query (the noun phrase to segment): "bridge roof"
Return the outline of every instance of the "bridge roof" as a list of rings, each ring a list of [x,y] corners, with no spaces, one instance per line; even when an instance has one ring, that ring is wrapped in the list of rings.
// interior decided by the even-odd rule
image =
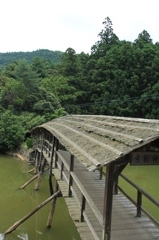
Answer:
[[[148,151],[154,151],[154,146],[150,146],[149,142],[150,143],[159,138],[159,120],[155,120],[134,118],[116,117],[112,116],[94,115],[67,115],[67,116],[59,118],[41,125],[34,129],[33,132],[38,128],[44,128],[51,132],[60,142],[68,151],[75,155],[75,157],[87,167],[91,170],[96,168],[107,164],[112,161],[118,161],[128,154],[137,149],[145,146],[153,148]],[[156,151],[159,151],[158,147]]]

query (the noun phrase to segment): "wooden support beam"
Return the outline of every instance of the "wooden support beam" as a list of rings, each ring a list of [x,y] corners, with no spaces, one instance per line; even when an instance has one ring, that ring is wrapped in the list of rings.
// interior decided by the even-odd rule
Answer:
[[[57,195],[54,199],[53,197],[51,209],[48,217],[47,224],[47,228],[51,228],[53,216],[54,216],[55,209],[56,205],[56,201],[58,196]],[[58,185],[56,180],[56,185],[54,191],[55,192],[59,191],[58,190]]]
[[[6,235],[10,233],[16,229],[16,228],[30,217],[35,213],[49,202],[54,198],[58,196],[60,192],[61,191],[57,191],[57,192],[47,199],[40,204],[33,210],[25,216],[20,220],[17,222],[6,231],[5,231],[4,235]]]
[[[36,151],[35,159],[35,163],[34,174],[37,174],[38,173],[38,169],[40,160],[40,155],[38,151]]]
[[[59,142],[57,138],[56,137],[55,146],[55,165],[54,163],[55,167],[56,169],[57,167],[58,156],[57,152],[59,148]]]
[[[99,174],[100,172],[99,176],[99,180],[102,180],[103,172],[103,167],[100,167],[99,170]]]
[[[137,194],[137,217],[141,217],[141,213],[142,199],[142,194],[138,189]]]
[[[38,178],[35,188],[35,190],[39,190],[40,185],[44,171],[44,170],[46,163],[46,159],[44,158],[42,162],[42,164],[40,168],[40,170],[38,174]]]
[[[114,162],[112,162],[107,165],[106,175],[105,184],[104,207],[103,216],[103,229],[102,240],[110,240],[111,230],[111,221],[112,207],[113,195],[114,177],[114,168],[115,170]]]
[[[64,164],[61,160],[61,164],[60,177],[61,181],[63,178],[63,172],[64,168]]]
[[[31,169],[27,172],[29,173],[33,172],[35,169],[35,167]]]
[[[53,192],[52,179],[52,173],[53,163],[54,151],[55,141],[55,137],[53,137],[53,141],[52,145],[51,156],[50,166],[49,175],[49,180],[50,194],[52,195],[54,191]]]
[[[23,185],[22,184],[21,189],[23,189],[28,185],[34,180],[38,177],[38,174],[32,177],[32,178]]]
[[[81,222],[85,221],[84,220],[84,216],[83,213],[85,210],[86,200],[83,194],[82,195],[82,199],[81,208],[80,221]]]
[[[72,195],[71,187],[73,186],[73,178],[71,174],[72,171],[73,173],[74,165],[74,155],[71,154],[70,158],[70,162],[69,177],[68,192],[68,197],[71,197]]]

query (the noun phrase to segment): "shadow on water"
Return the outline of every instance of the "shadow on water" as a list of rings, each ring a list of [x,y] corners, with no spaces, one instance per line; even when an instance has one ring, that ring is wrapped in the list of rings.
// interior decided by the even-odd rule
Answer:
[[[19,189],[22,185],[32,177],[32,175],[27,173],[28,170],[32,168],[32,166],[29,166],[25,163],[20,160],[10,157],[11,156],[0,155],[0,204],[1,208],[0,211],[0,240],[17,240],[21,239],[26,240],[50,240],[54,239],[63,240],[63,239],[70,240],[80,240],[79,235],[70,217],[66,206],[63,198],[59,198],[58,197],[54,216],[51,229],[48,230],[46,227],[48,217],[51,206],[51,202],[49,203],[23,223],[13,232],[5,236],[3,233],[15,223],[35,208],[39,204],[49,197],[48,175],[46,173],[43,179],[39,191],[35,191],[34,187],[36,180],[29,185],[23,190]]]

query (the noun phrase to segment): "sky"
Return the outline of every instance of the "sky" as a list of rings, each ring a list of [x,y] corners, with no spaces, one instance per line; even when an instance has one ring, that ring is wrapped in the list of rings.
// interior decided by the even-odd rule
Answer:
[[[159,27],[158,29],[159,17],[158,11],[159,7],[159,0],[132,0],[134,1],[126,0],[49,0],[0,0],[0,52],[5,52],[32,51],[40,49],[47,49],[55,51],[57,50],[65,52],[70,47],[74,49],[78,53],[83,52],[90,53],[92,47],[99,39],[98,35],[103,28],[103,24],[102,23],[106,17],[110,18],[113,24],[114,33],[117,35],[120,40],[134,41],[143,30],[146,30],[150,35],[154,43],[159,41]]]

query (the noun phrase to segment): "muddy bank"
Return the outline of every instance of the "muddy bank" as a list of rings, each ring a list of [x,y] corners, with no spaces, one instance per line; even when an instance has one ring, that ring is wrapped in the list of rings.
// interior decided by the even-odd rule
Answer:
[[[15,151],[10,151],[5,153],[14,157],[16,157],[22,160],[23,161],[29,162],[30,160],[30,156],[31,150],[30,150],[27,148],[23,146],[19,146]]]

